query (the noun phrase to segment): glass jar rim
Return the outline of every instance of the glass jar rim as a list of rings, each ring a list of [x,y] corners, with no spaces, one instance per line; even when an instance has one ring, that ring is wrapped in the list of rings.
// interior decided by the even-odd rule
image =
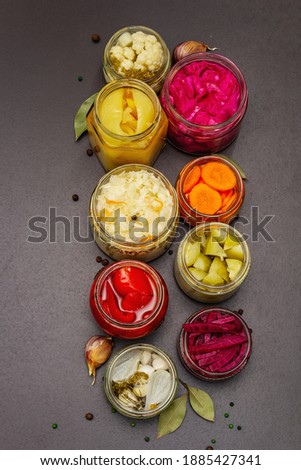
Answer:
[[[238,319],[241,323],[247,336],[247,349],[241,361],[233,368],[227,371],[223,372],[214,372],[208,371],[200,367],[191,357],[188,351],[187,344],[187,334],[182,328],[179,335],[179,344],[180,352],[184,352],[187,358],[188,357],[192,367],[192,371],[206,379],[210,380],[227,378],[234,375],[241,370],[241,367],[245,365],[245,361],[248,360],[252,350],[252,337],[250,329],[245,321],[241,317],[240,315],[234,312],[229,309],[220,307],[207,307],[197,312],[196,312],[186,319],[185,323],[193,323],[192,319],[194,320],[207,313],[211,311],[217,311],[221,313],[229,314],[233,316]],[[189,368],[190,364],[186,364]]]
[[[140,25],[131,25],[120,29],[114,33],[107,43],[104,50],[104,55],[109,65],[118,79],[124,79],[125,77],[117,72],[114,68],[110,59],[110,55],[109,53],[112,46],[116,43],[118,39],[123,33],[128,32],[132,33],[136,32],[141,31],[147,34],[151,34],[155,36],[160,43],[162,47],[163,53],[167,58],[166,64],[163,61],[162,66],[149,78],[142,81],[150,86],[152,82],[161,77],[164,72],[169,69],[171,63],[171,59],[169,50],[164,40],[160,34],[154,30],[148,27]]]
[[[146,83],[136,79],[127,79],[123,79],[113,80],[103,86],[96,97],[93,109],[95,120],[100,128],[105,134],[114,139],[121,139],[128,142],[131,142],[145,138],[155,129],[159,122],[162,109],[158,97],[153,89],[148,85]],[[142,92],[151,100],[154,110],[155,115],[153,121],[147,129],[142,132],[132,135],[116,134],[105,127],[102,123],[99,116],[99,110],[101,106],[99,101],[104,99],[117,89],[121,88],[129,88],[136,89]]]
[[[201,217],[206,218],[209,222],[211,218],[212,219],[216,219],[216,217],[224,217],[234,212],[239,208],[241,204],[241,200],[240,195],[242,191],[244,194],[244,183],[240,173],[234,164],[227,160],[220,154],[211,154],[202,156],[191,161],[186,164],[181,171],[178,176],[179,190],[181,198],[189,207],[193,214],[193,217]],[[212,160],[226,164],[235,174],[238,188],[237,196],[230,207],[224,212],[217,214],[206,214],[193,209],[187,201],[184,194],[183,190],[184,174],[189,172],[195,165],[201,164],[204,159],[209,161]],[[208,163],[205,160],[204,163]]]
[[[146,249],[155,244],[161,239],[168,235],[170,230],[178,219],[178,198],[175,189],[163,173],[147,165],[130,163],[118,167],[105,174],[99,181],[91,195],[90,203],[91,213],[94,221],[97,221],[97,217],[95,205],[95,198],[99,189],[113,174],[120,173],[123,171],[136,171],[145,170],[152,173],[163,181],[165,187],[169,190],[174,202],[171,215],[164,230],[150,241],[141,242],[129,241],[122,241],[115,237],[109,234],[101,224],[97,222],[97,226],[101,233],[107,237],[110,241],[119,246],[137,249],[140,248]]]
[[[105,384],[104,384],[106,396],[113,406],[120,412],[128,416],[131,416],[138,419],[141,418],[150,418],[158,414],[170,404],[174,397],[177,389],[178,381],[178,375],[176,367],[169,355],[155,345],[143,343],[136,343],[123,348],[114,354],[109,360],[105,372]],[[110,384],[110,376],[118,359],[128,352],[136,349],[143,349],[162,356],[167,362],[169,366],[169,370],[172,375],[172,386],[168,397],[160,405],[157,409],[149,410],[145,411],[141,410],[140,411],[130,410],[122,406],[113,393]]]
[[[199,286],[205,289],[210,289],[210,291],[206,291],[206,295],[210,296],[210,295],[214,296],[222,290],[223,293],[229,292],[237,287],[245,277],[249,270],[250,266],[250,252],[247,243],[244,239],[242,234],[235,228],[227,224],[220,222],[202,222],[194,227],[189,231],[187,233],[184,238],[181,242],[179,247],[182,264],[184,270],[187,277],[191,283],[195,283],[196,279],[190,272],[185,262],[185,248],[187,243],[192,239],[194,235],[198,236],[198,231],[204,231],[212,226],[215,228],[224,228],[228,232],[232,233],[238,240],[244,251],[244,264],[243,268],[236,279],[224,285],[211,286],[211,285],[203,283],[202,281],[197,281]]]
[[[169,72],[165,80],[163,87],[165,91],[164,98],[168,105],[170,111],[176,119],[190,128],[196,130],[204,129],[206,131],[210,130],[215,131],[225,128],[239,118],[244,107],[245,107],[248,100],[248,92],[245,77],[241,71],[235,63],[225,56],[212,52],[197,52],[184,57],[177,62],[176,62]],[[187,120],[176,111],[170,100],[169,88],[172,80],[182,67],[191,63],[192,62],[198,62],[203,61],[215,62],[231,71],[235,76],[241,88],[241,97],[238,109],[235,112],[232,116],[225,121],[214,125],[202,125],[191,122]]]
[[[159,275],[155,269],[146,263],[136,260],[121,260],[115,262],[108,266],[101,269],[95,283],[94,289],[96,306],[107,321],[116,327],[134,330],[146,325],[157,317],[160,312],[164,299],[164,291],[162,285],[164,281]],[[148,318],[135,323],[120,322],[107,314],[103,308],[100,301],[100,293],[103,284],[107,277],[117,270],[128,266],[135,267],[144,271],[150,276],[154,282],[156,289],[157,300],[155,309]]]

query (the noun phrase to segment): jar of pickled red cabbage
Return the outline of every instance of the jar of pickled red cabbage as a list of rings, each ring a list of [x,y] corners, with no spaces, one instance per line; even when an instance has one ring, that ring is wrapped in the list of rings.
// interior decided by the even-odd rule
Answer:
[[[124,260],[112,264],[100,270],[93,282],[90,292],[90,305],[93,316],[97,322],[109,335],[127,339],[131,339],[140,338],[149,334],[155,329],[159,327],[164,320],[168,305],[168,291],[164,280],[156,270],[147,264],[139,261],[129,260]]]
[[[225,57],[215,53],[199,52],[185,57],[176,63],[172,68],[166,78],[161,93],[161,103],[167,115],[169,121],[168,134],[168,139],[174,146],[187,153],[194,154],[207,154],[218,152],[231,144],[238,134],[247,108],[248,100],[248,93],[245,79],[241,71],[232,61]]]
[[[91,145],[106,172],[124,164],[137,163],[152,166],[165,144],[168,124],[167,118],[153,89],[141,81],[134,79],[112,81],[102,88],[96,98],[94,106],[87,116],[87,128]]]

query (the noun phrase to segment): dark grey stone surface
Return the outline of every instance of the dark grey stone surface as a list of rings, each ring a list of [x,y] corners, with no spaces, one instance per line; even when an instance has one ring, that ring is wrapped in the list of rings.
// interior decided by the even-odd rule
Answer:
[[[1,201],[2,211],[1,234],[1,405],[0,447],[6,449],[204,449],[214,437],[216,449],[300,449],[301,410],[300,341],[300,32],[300,8],[297,1],[248,0],[125,1],[11,0],[0,4],[1,32]],[[189,407],[184,423],[177,432],[156,441],[157,419],[140,422],[133,429],[128,418],[112,413],[102,388],[103,370],[99,370],[96,386],[91,387],[83,355],[84,343],[92,335],[101,333],[89,310],[88,293],[94,275],[99,268],[94,258],[100,253],[95,243],[65,243],[61,228],[56,243],[28,243],[28,219],[37,215],[48,217],[49,207],[56,207],[58,214],[69,218],[80,215],[84,234],[89,197],[103,170],[96,158],[87,158],[88,136],[75,143],[73,133],[74,115],[81,102],[104,85],[101,68],[103,50],[106,42],[117,29],[130,24],[146,24],[161,33],[170,49],[183,40],[197,39],[219,47],[221,52],[239,65],[246,76],[250,95],[249,106],[239,137],[224,153],[238,161],[247,172],[246,196],[241,215],[250,218],[251,206],[259,206],[260,218],[268,214],[275,215],[267,227],[275,243],[267,243],[262,237],[251,243],[252,267],[248,278],[239,292],[223,305],[234,309],[245,308],[244,317],[253,330],[254,350],[246,369],[232,380],[209,385],[194,378],[180,364],[175,350],[180,324],[191,314],[204,306],[189,299],[178,288],[172,275],[174,255],[166,255],[151,263],[165,277],[170,293],[170,306],[164,325],[145,340],[161,347],[173,357],[182,379],[209,392],[215,403],[217,420],[213,424],[202,420]],[[167,145],[155,165],[174,183],[179,171],[191,158]],[[224,412],[228,412],[236,428],[228,430]],[[101,34],[101,42],[95,45],[91,40],[92,33]],[[251,235],[251,225],[236,227]],[[94,421],[88,421],[84,417],[88,411],[95,415]],[[116,340],[116,350],[127,342]],[[73,192],[79,195],[79,202],[72,201]],[[55,422],[59,425],[55,431],[50,425]]]

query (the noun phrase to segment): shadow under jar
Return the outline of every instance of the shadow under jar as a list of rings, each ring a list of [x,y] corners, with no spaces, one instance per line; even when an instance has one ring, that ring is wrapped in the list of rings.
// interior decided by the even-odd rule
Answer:
[[[161,172],[145,165],[123,165],[103,176],[93,192],[90,201],[90,222],[95,241],[104,253],[116,260],[127,259],[135,259],[148,262],[162,255],[170,246],[176,231],[179,215],[178,198],[175,190],[171,184]]]
[[[146,84],[138,80],[130,79],[111,82],[101,89],[97,96],[93,107],[87,117],[87,128],[91,145],[105,171],[109,171],[123,164],[138,163],[152,165],[165,145],[168,123],[167,118],[154,91]]]
[[[105,46],[103,65],[103,71],[106,82],[127,78],[134,78],[142,81],[151,87],[155,92],[159,92],[162,87],[165,78],[170,68],[171,64],[170,53],[165,42],[157,32],[145,26],[127,26],[114,34]]]
[[[169,120],[168,139],[175,147],[189,154],[208,154],[220,151],[230,145],[237,136],[248,105],[248,93],[245,79],[239,68],[230,59],[215,53],[200,52],[186,56],[173,66],[166,78],[161,93],[161,103]]]
[[[127,339],[136,339],[147,335],[160,326],[164,319],[167,311],[168,303],[168,291],[165,283],[163,279],[155,269],[143,262],[131,260],[125,260],[114,263],[100,270],[95,278],[90,291],[90,307],[94,317],[97,322],[109,335]]]
[[[104,384],[104,389],[107,397],[112,406],[120,413],[128,417],[139,419],[147,419],[157,416],[171,404],[176,394],[178,383],[178,379],[176,367],[170,357],[163,351],[155,346],[141,343],[129,346],[114,355],[110,360],[105,371]]]
[[[180,214],[186,222],[193,226],[206,221],[211,222],[218,222],[229,223],[237,216],[244,199],[245,191],[244,183],[240,173],[235,166],[220,155],[213,155],[201,157],[190,162],[179,173],[176,185],[180,209]]]
[[[207,222],[196,226],[188,232],[180,244],[175,261],[174,269],[175,277],[179,286],[186,295],[200,302],[207,303],[216,303],[221,302],[229,298],[236,293],[246,278],[249,271],[251,262],[250,253],[248,246],[242,235],[234,228],[226,224],[215,222]]]
[[[178,347],[178,354],[185,368],[196,377],[208,381],[217,381],[229,378],[237,374],[244,368],[248,361],[252,351],[252,342],[251,331],[245,321],[237,313],[224,308],[210,307],[197,312],[188,318],[180,331]]]

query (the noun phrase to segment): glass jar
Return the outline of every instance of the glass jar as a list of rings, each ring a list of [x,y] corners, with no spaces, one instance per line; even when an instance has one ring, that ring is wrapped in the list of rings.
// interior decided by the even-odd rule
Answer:
[[[144,26],[127,26],[114,34],[105,46],[103,65],[103,71],[106,82],[108,82],[125,78],[135,78],[144,82],[152,88],[155,92],[159,92],[161,89],[165,78],[170,68],[171,64],[170,52],[161,36],[156,31]],[[112,59],[110,52],[112,48],[118,45],[120,37],[125,33],[129,33],[131,35],[138,32],[141,32],[156,38],[157,42],[161,45],[162,60],[160,64],[152,67],[153,70],[141,71],[138,69],[131,69],[120,71]],[[137,50],[133,54],[135,61],[138,57]],[[144,49],[139,43],[139,49],[143,48],[143,51],[138,51],[145,54]],[[137,62],[141,62],[141,55]],[[151,54],[154,58],[154,53]]]
[[[105,171],[109,171],[123,164],[138,163],[152,166],[165,144],[168,124],[167,118],[154,91],[146,84],[138,80],[130,79],[111,82],[101,89],[96,98],[94,106],[87,116],[87,128],[91,145]],[[123,100],[122,96],[129,96],[128,101]],[[131,106],[124,105],[127,101]],[[119,121],[116,123],[116,115]],[[126,115],[127,110],[131,111]]]
[[[116,260],[133,258],[143,261],[150,261],[162,255],[169,247],[175,234],[179,217],[178,201],[175,189],[161,172],[145,165],[124,165],[113,170],[102,177],[92,194],[90,201],[90,222],[95,241],[104,253]],[[104,207],[99,202],[103,195],[103,188],[110,182],[112,177],[121,177],[118,191],[120,195],[119,204],[114,205],[114,201],[109,200]],[[159,192],[157,197],[150,192],[147,203],[141,193],[145,194],[145,187],[154,181],[164,196],[164,204],[161,200]],[[143,191],[132,192],[139,185],[139,181],[145,183]],[[147,213],[147,209],[153,204],[157,205],[157,212]],[[131,180],[135,177],[136,183],[132,185]],[[139,235],[135,236],[138,230]]]
[[[242,234],[232,227],[226,224],[218,222],[208,222],[198,225],[189,231],[180,243],[175,261],[174,269],[175,277],[179,286],[186,295],[200,302],[207,303],[216,303],[224,301],[232,296],[240,287],[246,278],[249,272],[251,261],[249,248]],[[198,252],[190,262],[187,258],[191,255],[191,246],[196,243],[200,246],[197,247]],[[224,244],[227,239],[233,244],[232,249],[223,250]],[[207,249],[206,248],[209,239],[214,251]],[[215,262],[215,258],[225,259],[229,261],[222,261],[223,267],[219,261]],[[206,279],[206,275],[210,273],[210,284]],[[221,283],[215,281],[221,277],[222,277]],[[210,267],[214,260],[215,267]],[[216,252],[216,256],[209,254]],[[196,261],[201,254],[200,260]]]
[[[183,151],[190,154],[208,154],[220,151],[232,143],[239,133],[241,123],[246,111],[248,102],[248,95],[246,82],[242,73],[236,65],[229,59],[221,55],[210,52],[200,52],[186,56],[175,64],[170,71],[165,80],[161,93],[161,103],[167,115],[169,121],[168,134],[168,139],[174,146]],[[212,68],[215,65],[220,66],[232,73],[238,82],[240,93],[240,99],[237,110],[223,122],[212,125],[202,125],[188,121],[177,112],[172,102],[170,94],[170,86],[177,73],[185,67],[205,60]],[[216,86],[213,82],[212,86]]]
[[[122,338],[129,339],[139,338],[147,335],[160,326],[164,319],[167,311],[168,303],[168,291],[165,282],[159,273],[155,269],[143,262],[131,260],[124,260],[112,264],[100,270],[94,280],[90,292],[90,306],[94,317],[97,322],[109,335]]]
[[[144,419],[151,418],[159,414],[171,404],[176,394],[178,382],[177,370],[172,360],[165,352],[153,345],[145,344],[134,344],[127,347],[118,352],[110,359],[105,372],[104,383],[104,389],[107,397],[112,406],[120,413],[128,417],[139,419]],[[126,403],[119,400],[113,388],[113,383],[123,378],[119,372],[117,377],[116,369],[121,364],[132,358],[136,361],[137,367],[133,366],[136,371],[139,366],[139,357],[143,352],[150,356],[150,362],[154,356],[155,358],[166,364],[167,370],[170,375],[167,388],[163,389],[164,395],[163,399],[161,402],[153,404],[150,409],[144,410],[143,406],[147,399],[141,399],[141,409],[137,409],[129,408]],[[138,397],[142,395],[139,393]],[[134,395],[134,400],[136,399]]]
[[[211,349],[210,353],[193,351],[193,348],[197,349],[200,344],[204,345],[209,343],[211,333],[194,333],[186,331],[182,328],[179,336],[178,353],[182,363],[189,372],[198,378],[208,381],[216,381],[226,379],[235,375],[243,369],[249,360],[252,350],[252,331],[240,315],[227,309],[223,308],[210,307],[197,312],[190,316],[185,323],[187,325],[199,324],[210,322],[220,322],[220,326],[226,326],[229,332],[229,325],[234,324],[233,322],[228,322],[232,317],[239,332],[239,336],[243,337],[243,342],[226,349],[218,351],[219,353],[207,346],[207,349]],[[218,341],[225,333],[221,331],[212,333],[215,337],[212,341]],[[207,335],[206,342],[204,344],[204,336]],[[233,332],[235,334],[235,327]]]
[[[176,184],[176,188],[178,196],[180,209],[180,214],[188,224],[195,226],[195,225],[205,221],[212,222],[218,221],[216,222],[230,223],[238,214],[238,212],[244,200],[245,190],[244,183],[240,173],[234,165],[220,155],[212,155],[198,158],[191,161],[182,169],[178,176]],[[213,214],[205,214],[194,209],[190,204],[188,191],[185,191],[185,187],[184,183],[187,177],[194,168],[198,167],[202,168],[202,166],[210,162],[221,163],[227,166],[233,173],[235,175],[236,181],[234,188],[228,191],[219,191],[223,201],[221,208]],[[195,181],[194,187],[200,181]]]

